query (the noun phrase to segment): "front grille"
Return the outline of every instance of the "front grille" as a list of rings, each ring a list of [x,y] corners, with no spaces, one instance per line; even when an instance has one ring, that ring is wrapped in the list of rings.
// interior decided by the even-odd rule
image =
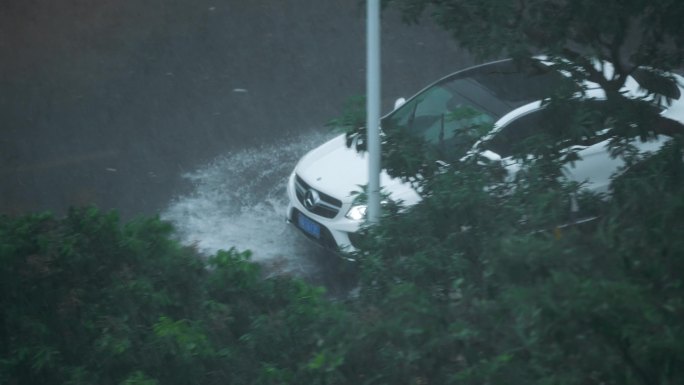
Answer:
[[[342,204],[340,200],[312,188],[298,176],[295,177],[295,190],[298,201],[312,213],[327,218],[334,218],[340,211]],[[320,199],[317,204],[310,208],[305,205],[305,195],[309,190],[316,191]]]

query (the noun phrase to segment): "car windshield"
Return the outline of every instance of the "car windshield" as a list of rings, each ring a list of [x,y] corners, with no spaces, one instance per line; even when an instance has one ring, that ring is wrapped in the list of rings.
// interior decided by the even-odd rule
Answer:
[[[528,103],[548,97],[563,83],[569,82],[560,74],[539,63],[527,63],[523,65],[512,60],[505,60],[468,69],[441,80],[423,91],[383,119],[382,125],[385,130],[403,129],[412,135],[421,137],[429,143],[436,145],[450,144],[457,145],[463,131],[480,127],[491,127],[495,121],[507,113]]]

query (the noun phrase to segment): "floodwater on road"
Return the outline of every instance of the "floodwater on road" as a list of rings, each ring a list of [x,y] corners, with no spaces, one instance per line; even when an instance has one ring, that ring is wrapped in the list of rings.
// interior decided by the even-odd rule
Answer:
[[[251,250],[252,260],[262,265],[267,274],[290,274],[323,284],[334,291],[349,290],[348,283],[338,276],[350,272],[329,270],[345,270],[345,265],[350,264],[337,255],[314,244],[300,234],[285,221],[287,204],[286,183],[298,159],[309,150],[335,135],[327,130],[318,129],[303,133],[298,136],[251,148],[247,148],[222,155],[192,171],[186,172],[182,177],[191,184],[189,191],[173,198],[161,214],[161,218],[174,224],[180,242],[195,247],[205,255],[211,255],[222,249]],[[347,266],[350,271],[353,266]]]
[[[182,241],[196,246],[200,251],[211,254],[219,250],[234,247],[241,250],[251,249],[255,261],[263,261],[286,256],[295,252],[297,247],[289,244],[291,237],[286,233],[285,212],[287,206],[286,181],[296,162],[305,152],[325,140],[325,133],[315,133],[301,136],[302,141],[294,139],[284,143],[274,143],[252,148],[247,148],[219,156],[207,164],[184,174],[183,178],[192,184],[190,191],[172,199],[169,206],[161,214],[162,219],[170,221],[174,224]]]

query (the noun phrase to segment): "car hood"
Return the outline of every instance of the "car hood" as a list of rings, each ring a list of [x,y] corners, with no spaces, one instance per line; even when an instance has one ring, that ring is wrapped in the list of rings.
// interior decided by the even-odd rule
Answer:
[[[295,170],[298,176],[312,187],[319,191],[339,199],[346,203],[352,202],[355,197],[354,192],[362,192],[362,187],[368,183],[368,155],[364,152],[358,152],[353,148],[347,148],[345,135],[342,134],[311,151],[300,160]],[[380,177],[382,192],[390,194],[390,198],[396,201],[403,201],[407,206],[417,203],[421,198],[409,185],[396,178],[392,178],[383,170]]]

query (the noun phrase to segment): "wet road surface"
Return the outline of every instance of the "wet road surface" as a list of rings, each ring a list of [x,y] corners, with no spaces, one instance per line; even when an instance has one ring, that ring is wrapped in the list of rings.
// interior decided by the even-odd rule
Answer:
[[[365,93],[365,34],[364,5],[350,0],[221,0],[142,0],[137,2],[62,0],[5,0],[0,5],[0,212],[11,215],[47,210],[62,214],[69,206],[90,204],[119,211],[124,219],[157,214],[176,223],[180,238],[210,251],[233,246],[254,249],[256,260],[267,261],[281,271],[307,271],[296,264],[314,263],[320,252],[292,234],[282,219],[285,201],[283,184],[298,157],[331,134],[325,123],[340,114],[346,98]],[[409,96],[443,75],[474,62],[457,48],[446,34],[429,25],[406,26],[394,12],[384,13],[382,31],[383,105],[386,112],[398,96]],[[293,256],[303,252],[314,255],[308,259]]]

